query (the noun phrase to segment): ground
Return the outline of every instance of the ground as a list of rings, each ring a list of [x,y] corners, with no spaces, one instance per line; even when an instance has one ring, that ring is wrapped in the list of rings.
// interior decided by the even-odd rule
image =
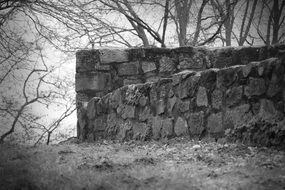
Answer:
[[[285,189],[285,152],[267,148],[246,146],[241,144],[222,143],[197,141],[186,139],[174,139],[169,141],[159,142],[127,142],[125,143],[104,141],[95,143],[83,143],[79,144],[71,143],[65,143],[57,145],[47,146],[31,147],[7,144],[0,145],[0,189],[28,189],[32,190],[37,189],[92,189],[96,190],[119,189],[207,189],[256,189],[260,190],[265,189]]]

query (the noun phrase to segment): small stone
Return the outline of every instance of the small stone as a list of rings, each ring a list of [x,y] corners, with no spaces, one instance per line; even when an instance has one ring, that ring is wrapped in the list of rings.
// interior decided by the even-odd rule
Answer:
[[[201,148],[201,146],[199,145],[194,145],[193,144],[192,149],[196,150]]]
[[[129,85],[142,83],[143,82],[139,79],[133,78],[135,79],[124,79],[123,81],[123,85]]]
[[[197,106],[208,106],[208,101],[206,88],[200,86],[198,89],[197,96],[196,100]]]
[[[144,73],[151,72],[151,71],[155,71],[156,70],[156,66],[154,62],[146,62],[144,61],[140,64],[142,64],[142,69]]]
[[[226,93],[226,102],[227,106],[231,106],[235,104],[240,102],[242,98],[243,88],[243,86],[239,86],[237,87],[232,87],[232,88],[227,90]]]
[[[189,110],[190,108],[190,104],[192,103],[188,100],[189,101],[179,101],[179,103],[178,108],[181,113],[183,113]]]
[[[144,123],[134,123],[133,128],[133,138],[136,140],[146,140],[147,137],[150,131],[148,126]]]
[[[264,119],[268,118],[272,118],[276,116],[278,113],[278,112],[275,107],[272,101],[270,100],[265,99],[261,99],[260,102],[261,104],[260,105],[259,116]]]
[[[139,100],[140,107],[141,106],[145,106],[147,104],[148,98],[145,96],[141,96]]]
[[[132,123],[130,121],[126,121],[118,124],[119,130],[118,135],[117,133],[117,138],[122,141],[126,140],[130,140],[131,138],[131,133],[130,133],[132,130]]]
[[[145,121],[149,119],[151,119],[151,117],[150,110],[148,106],[144,107],[144,108],[139,114],[139,120],[141,121]]]
[[[217,109],[220,109],[222,105],[222,101],[223,95],[221,91],[216,89],[215,89],[211,95],[212,95],[212,106]]]
[[[172,113],[173,109],[173,108],[175,105],[177,100],[176,96],[172,96],[174,97],[168,99],[167,108],[168,112],[171,113]]]
[[[250,105],[248,104],[244,104],[239,106],[238,106],[234,108],[226,110],[224,122],[224,129],[228,129],[237,127],[243,125],[247,124],[252,117],[253,116],[251,112],[249,111],[250,107]]]
[[[243,77],[247,77],[251,71],[252,69],[252,64],[246,64],[248,65],[244,65],[242,68]]]
[[[172,118],[167,118],[163,120],[162,119],[161,126],[162,124],[161,129],[161,137],[163,138],[167,138],[173,136],[173,127]]]
[[[187,123],[183,118],[179,117],[178,117],[176,122],[174,128],[175,133],[177,136],[188,135],[188,127]]]
[[[205,112],[201,111],[196,113],[191,113],[189,116],[188,120],[189,130],[191,135],[201,135],[204,129],[204,113]]]
[[[164,113],[165,109],[165,105],[164,100],[159,99],[161,100],[158,101],[157,110],[157,114],[159,115],[163,113]]]
[[[135,106],[128,105],[124,105],[124,106],[121,112],[121,117],[124,119],[130,118],[134,118],[135,116]]]
[[[246,96],[261,95],[264,93],[265,93],[266,88],[265,84],[264,79],[260,78],[254,78],[250,77],[249,80],[249,85],[245,87],[245,94]]]

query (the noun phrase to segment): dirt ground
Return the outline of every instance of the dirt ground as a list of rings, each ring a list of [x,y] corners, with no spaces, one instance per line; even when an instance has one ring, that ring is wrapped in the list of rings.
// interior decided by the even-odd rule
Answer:
[[[166,142],[129,142],[125,143],[113,142],[70,144],[34,147],[19,146],[6,144],[0,145],[0,190],[17,189],[29,190],[40,189],[84,189],[101,190],[114,189],[177,189],[182,190],[197,189],[254,189],[258,190],[267,189],[285,189],[285,152],[266,148],[249,147],[241,144],[237,144],[194,141],[174,139]]]

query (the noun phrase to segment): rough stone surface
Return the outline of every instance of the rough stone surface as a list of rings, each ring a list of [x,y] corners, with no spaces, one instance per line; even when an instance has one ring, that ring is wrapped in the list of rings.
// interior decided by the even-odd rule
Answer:
[[[249,109],[250,109],[250,106],[248,104],[244,104],[231,109],[228,109],[226,112],[224,122],[224,128],[227,129],[231,128],[231,129],[242,125],[248,123],[248,121],[252,118],[252,114]]]
[[[167,119],[163,119],[161,122],[161,137],[164,138],[168,138],[173,136],[173,125],[172,118],[165,118]]]
[[[203,111],[199,111],[201,112],[191,113],[189,116],[188,120],[189,130],[190,134],[195,136],[196,135],[201,135],[202,131],[203,133],[204,127],[204,113]]]
[[[217,109],[220,109],[222,105],[222,101],[223,95],[222,91],[216,89],[216,91],[215,89],[211,95],[212,97],[212,106]]]
[[[220,112],[218,113],[214,113],[209,116],[207,122],[207,128],[209,132],[210,133],[214,133],[212,134],[219,133],[223,133],[224,131],[222,120],[222,113]]]
[[[243,92],[243,86],[239,86],[235,87],[231,87],[233,88],[227,90],[226,93],[226,102],[227,106],[231,106],[240,102],[242,98]]]
[[[200,86],[198,89],[196,102],[197,106],[208,106],[208,103],[207,92],[206,88]]]
[[[109,87],[108,86],[110,81],[110,75],[107,73],[103,73],[93,72],[91,73],[78,73],[77,72],[75,81],[76,79],[75,88],[76,92],[85,91],[102,91]]]
[[[118,63],[127,62],[128,60],[128,52],[126,50],[116,49],[103,49],[99,50],[99,52],[101,65],[102,64]]]
[[[141,63],[143,72],[146,73],[154,71],[156,71],[156,66],[154,62],[146,62],[144,61]]]
[[[175,123],[174,130],[176,135],[179,136],[183,136],[188,135],[188,126],[186,120],[185,121],[182,117],[178,117]]]
[[[133,126],[133,138],[136,140],[146,140],[148,138],[150,131],[148,126],[144,123],[135,123]]]
[[[266,92],[266,88],[265,84],[264,79],[260,78],[254,78],[250,77],[249,80],[249,85],[245,87],[245,94],[246,96],[261,95]]]
[[[131,63],[126,63],[118,64],[118,75],[121,76],[128,76],[137,75],[138,73],[138,62],[129,62]]]
[[[171,72],[175,70],[175,66],[174,63],[171,58],[165,57],[166,56],[162,57],[159,61],[159,72]]]
[[[132,118],[136,117],[135,116],[135,107],[130,105],[125,105],[121,111],[120,112],[123,119]]]

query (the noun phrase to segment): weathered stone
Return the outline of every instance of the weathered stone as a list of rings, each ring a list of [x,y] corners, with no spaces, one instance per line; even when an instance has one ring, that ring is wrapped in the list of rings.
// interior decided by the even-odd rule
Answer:
[[[148,101],[148,97],[144,96],[142,96],[139,98],[139,102],[140,106],[145,106],[146,105]]]
[[[247,124],[252,117],[253,116],[249,109],[250,109],[250,106],[248,104],[245,104],[238,106],[234,108],[226,110],[226,112],[224,122],[224,129],[227,129],[236,127],[240,126],[244,124]]]
[[[145,121],[149,119],[151,119],[152,115],[151,116],[150,110],[148,106],[144,107],[144,109],[140,112],[139,113],[139,120],[141,121]]]
[[[161,122],[161,137],[163,138],[167,138],[173,136],[173,127],[172,118],[165,118],[167,119],[163,119]]]
[[[233,52],[234,48],[230,47],[223,47],[221,48],[216,48],[213,53],[214,54],[216,59],[214,63],[213,62],[213,67],[218,68],[223,68],[229,66],[232,62]]]
[[[238,87],[233,87],[227,90],[226,93],[226,104],[227,106],[231,106],[240,102],[242,98],[243,88],[243,86],[236,86]]]
[[[121,117],[124,119],[130,118],[134,118],[135,116],[135,106],[128,105],[124,105],[124,106],[121,112]]]
[[[111,70],[111,66],[109,65],[101,65],[97,64],[94,66],[96,72],[97,71],[110,71]]]
[[[208,103],[207,92],[206,88],[199,86],[197,94],[196,101],[197,106],[208,106]]]
[[[105,64],[116,63],[128,62],[128,52],[126,50],[122,49],[100,49],[99,52],[100,56],[100,60],[101,64]]]
[[[173,107],[175,106],[177,100],[176,96],[172,96],[174,97],[168,99],[167,106],[168,113],[171,113],[173,111]]]
[[[142,83],[143,82],[139,79],[133,78],[134,79],[128,78],[123,80],[123,85],[127,85],[136,84]]]
[[[131,62],[127,63],[123,63],[118,65],[118,75],[121,76],[134,76],[138,74],[138,67],[139,63],[137,62]]]
[[[217,88],[223,89],[221,88],[227,88],[231,86],[236,82],[238,82],[239,78],[239,77],[238,73],[242,71],[240,70],[244,67],[240,65],[235,65],[237,66],[232,66],[227,68],[221,69],[217,71],[217,84],[216,82]]]
[[[252,64],[248,64],[242,67],[243,78],[244,77],[248,77],[249,73],[251,72],[253,64],[252,66]]]
[[[155,117],[153,117],[152,126],[152,131],[153,139],[156,140],[160,138],[161,134],[161,126],[162,128],[161,123],[161,117],[157,116]]]
[[[127,120],[127,121],[119,123],[118,125],[119,131],[117,135],[117,138],[122,141],[131,139],[132,135],[131,133],[132,131],[132,126],[133,126],[131,122],[132,121]]]
[[[175,69],[175,65],[172,59],[168,57],[163,56],[159,61],[159,72],[173,72]]]
[[[207,120],[207,126],[208,132],[213,134],[218,133],[223,133],[224,131],[222,123],[222,113],[220,112],[218,113],[214,113],[209,116]]]
[[[219,90],[215,89],[211,95],[212,97],[212,106],[217,109],[220,109],[222,105],[222,103],[223,93]]]
[[[187,123],[182,117],[178,117],[175,123],[174,129],[176,136],[183,136],[188,135],[188,127]]]
[[[95,66],[99,64],[99,54],[98,50],[81,50],[76,53],[76,71],[77,73],[82,72],[91,72],[96,70]]]
[[[182,99],[189,97],[193,97],[195,94],[196,90],[198,87],[200,76],[201,76],[199,72],[192,76],[186,79],[180,83],[177,89],[178,92],[177,93],[179,98]]]
[[[93,72],[91,73],[78,73],[77,72],[75,81],[76,79],[75,88],[76,92],[85,91],[101,91],[105,90],[109,88],[109,83],[111,79],[110,78],[110,74],[106,73],[103,73]]]
[[[180,55],[179,58],[179,62],[178,69],[182,69],[180,70],[187,69],[202,69],[204,65],[204,61],[203,61],[205,56],[199,52],[196,51],[191,57],[185,57]]]
[[[142,65],[142,69],[144,73],[151,72],[156,70],[156,66],[154,62],[146,62],[144,61],[140,64]]]
[[[87,107],[87,115],[88,119],[92,120],[92,119],[96,117],[98,107],[97,104],[99,102],[100,98],[96,97],[93,98],[88,102]]]
[[[265,119],[269,118],[273,118],[278,115],[278,112],[275,107],[272,101],[267,99],[261,99],[260,102],[260,109],[258,114],[261,118]]]
[[[133,126],[133,138],[136,140],[146,140],[149,135],[150,132],[150,128],[144,123],[135,123]]]
[[[190,108],[190,104],[192,103],[188,100],[189,101],[179,101],[178,108],[181,113],[183,113],[189,110]]]
[[[245,92],[244,92],[246,96],[263,95],[261,94],[265,93],[266,88],[264,79],[260,78],[254,78],[250,77],[249,79],[249,83],[248,86],[245,87]]]
[[[281,87],[280,84],[276,83],[274,83],[270,82],[266,93],[267,96],[272,97],[276,95],[277,93],[281,91]]]
[[[93,124],[94,129],[95,133],[97,131],[102,131],[106,130],[107,122],[107,115],[101,115],[103,116],[96,117]],[[96,137],[96,134],[95,135]]]
[[[158,76],[150,76],[152,77],[148,77],[146,80],[146,82],[149,82],[154,83],[159,81],[160,77]]]
[[[122,104],[122,98],[121,91],[122,90],[118,89],[114,91],[113,92],[111,95],[110,101],[109,102],[111,106],[111,107],[116,109],[121,102]]]
[[[191,135],[201,135],[201,134],[204,130],[205,129],[204,124],[204,113],[203,111],[199,111],[201,112],[191,113],[189,116],[188,121],[189,131]]]
[[[165,103],[164,100],[160,99],[158,102],[157,107],[157,114],[159,115],[163,113],[164,113],[166,105],[165,107]]]

